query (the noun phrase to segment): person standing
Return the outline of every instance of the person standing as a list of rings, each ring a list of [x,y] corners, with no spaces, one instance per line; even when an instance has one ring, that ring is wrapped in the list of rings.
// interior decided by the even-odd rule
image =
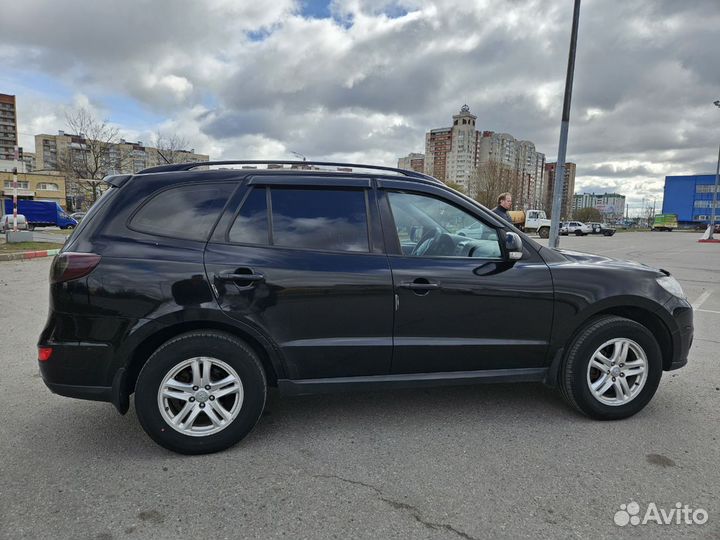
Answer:
[[[512,224],[512,220],[508,213],[512,206],[512,196],[510,192],[506,192],[498,195],[498,203],[496,207],[492,209],[492,211],[503,218]]]

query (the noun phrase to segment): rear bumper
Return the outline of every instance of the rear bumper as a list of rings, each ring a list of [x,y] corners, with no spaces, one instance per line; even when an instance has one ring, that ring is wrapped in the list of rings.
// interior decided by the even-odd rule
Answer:
[[[129,404],[128,392],[123,392],[126,372],[124,368],[119,369],[113,374],[108,374],[112,352],[110,345],[99,343],[75,342],[50,342],[40,342],[40,346],[53,347],[53,353],[48,361],[38,362],[41,375],[45,384],[53,393],[63,396],[81,399],[110,402],[123,414],[127,411]]]
[[[83,386],[62,384],[54,383],[44,380],[47,387],[54,393],[62,396],[87,400],[111,402],[112,398],[112,387],[92,386]]]

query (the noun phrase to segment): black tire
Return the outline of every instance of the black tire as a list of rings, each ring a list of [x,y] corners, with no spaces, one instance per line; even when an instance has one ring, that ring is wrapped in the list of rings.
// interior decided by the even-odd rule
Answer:
[[[575,231],[575,235],[578,236],[583,236],[583,232],[579,229]]]
[[[539,229],[538,233],[540,238],[547,239],[549,236],[549,230],[547,227],[543,227]]]
[[[560,374],[559,386],[566,401],[585,415],[598,420],[615,420],[630,417],[644,408],[656,392],[662,375],[662,356],[660,348],[652,333],[644,326],[634,321],[616,316],[600,316],[590,321],[576,336],[568,348]],[[620,405],[606,405],[594,397],[588,385],[588,365],[594,352],[603,344],[614,338],[626,338],[632,340],[643,349],[647,357],[647,378],[641,390],[628,403]]]
[[[135,405],[138,418],[144,430],[158,444],[170,450],[184,454],[203,454],[216,452],[229,448],[245,437],[259,420],[265,405],[267,386],[264,370],[255,352],[244,342],[228,334],[216,331],[201,331],[187,332],[170,340],[153,353],[140,372],[135,389]],[[193,357],[210,357],[218,359],[227,364],[236,371],[242,384],[243,400],[236,417],[219,432],[202,436],[187,435],[176,430],[162,416],[158,402],[158,392],[164,377],[180,363]]]

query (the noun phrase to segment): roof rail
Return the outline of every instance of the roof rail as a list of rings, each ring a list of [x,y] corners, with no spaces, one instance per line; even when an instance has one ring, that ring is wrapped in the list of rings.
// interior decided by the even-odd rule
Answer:
[[[233,165],[289,165],[306,166],[311,165],[350,168],[358,168],[393,172],[408,177],[421,179],[438,183],[443,183],[434,177],[410,170],[382,166],[332,162],[285,160],[225,160],[223,161],[211,161],[163,165],[147,168],[139,172],[139,174],[162,172],[185,171],[204,166]]]

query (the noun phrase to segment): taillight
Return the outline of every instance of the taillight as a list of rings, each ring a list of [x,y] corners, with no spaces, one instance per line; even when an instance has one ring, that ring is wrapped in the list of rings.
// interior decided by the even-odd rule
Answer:
[[[49,360],[51,356],[53,351],[52,347],[38,347],[38,360],[42,362],[48,361]]]
[[[82,277],[90,273],[100,262],[101,256],[96,254],[90,253],[63,252],[56,256],[51,269],[50,278],[50,283],[64,282]]]

